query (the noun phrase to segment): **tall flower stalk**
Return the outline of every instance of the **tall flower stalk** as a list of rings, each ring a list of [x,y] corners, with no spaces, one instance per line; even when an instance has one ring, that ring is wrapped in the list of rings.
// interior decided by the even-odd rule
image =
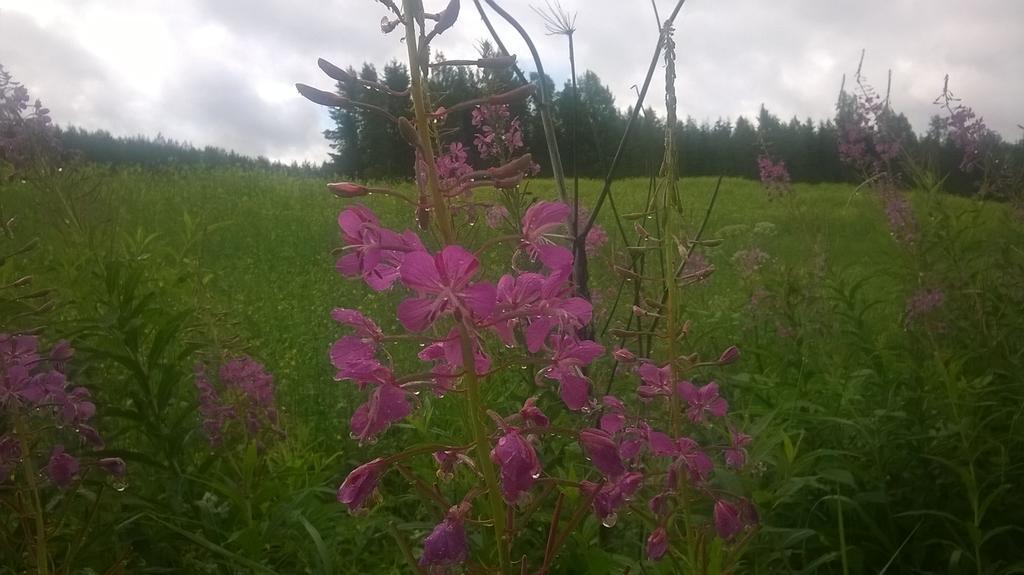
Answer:
[[[346,201],[376,195],[414,206],[419,231],[434,231],[432,242],[414,232],[387,229],[366,205],[352,204],[337,219],[345,245],[336,268],[345,277],[360,279],[376,292],[402,287],[412,293],[395,308],[396,317],[408,334],[389,334],[359,309],[335,309],[332,316],[348,332],[330,348],[337,381],[352,381],[368,398],[350,416],[351,437],[366,444],[415,411],[420,392],[464,397],[463,422],[468,434],[459,445],[419,445],[357,466],[338,489],[338,500],[356,513],[368,506],[385,474],[395,469],[414,485],[431,507],[446,509],[425,540],[414,568],[436,571],[471,561],[501,573],[528,572],[531,559],[548,572],[562,547],[590,513],[608,528],[640,497],[648,497],[660,529],[651,534],[651,560],[679,554],[697,558],[696,535],[735,541],[754,524],[750,513],[716,513],[729,520],[710,521],[713,506],[729,511],[748,507],[714,483],[714,454],[728,474],[745,465],[748,439],[735,439],[721,422],[729,410],[716,382],[704,380],[700,371],[735,361],[739,352],[733,347],[707,361],[681,351],[687,326],[680,316],[679,294],[684,266],[700,236],[689,239],[683,227],[672,129],[667,130],[664,183],[649,205],[659,239],[643,234],[636,244],[658,255],[663,272],[651,281],[660,300],[646,314],[648,325],[630,315],[625,330],[612,330],[622,344],[611,362],[605,346],[592,337],[595,310],[574,275],[585,233],[573,227],[585,210],[561,201],[531,199],[519,186],[535,170],[531,154],[523,154],[517,125],[503,106],[535,96],[538,88],[531,84],[442,108],[433,102],[426,80],[431,42],[456,22],[460,2],[453,0],[440,12],[429,14],[417,0],[405,0],[402,4],[384,3],[393,14],[382,23],[384,33],[403,27],[410,68],[410,91],[388,95],[411,100],[412,118],[395,117],[374,106],[300,84],[299,92],[315,103],[376,113],[391,122],[415,151],[416,200],[400,192],[340,181],[327,187]],[[490,167],[468,165],[463,143],[443,141],[448,116],[473,112],[477,148]],[[461,501],[447,501],[435,484],[418,476],[408,460],[431,454],[440,482],[468,476],[471,480]],[[403,374],[380,346],[403,341],[422,345],[418,358],[430,366],[424,371]],[[534,384],[506,389],[519,407],[485,403],[481,387],[517,380],[500,375],[532,370]],[[590,462],[570,479],[557,476],[545,464],[550,451],[563,454],[576,443]],[[532,516],[552,512],[542,558],[536,546],[515,548]],[[681,2],[659,33],[658,54],[664,46],[669,71],[667,96],[674,124],[674,48],[669,34]],[[463,229],[475,223],[480,207],[499,234],[470,249]],[[621,377],[616,390],[636,399],[623,399],[593,384],[599,373],[614,379],[619,363],[631,366],[634,376]],[[472,550],[467,532],[479,526],[492,533],[493,555]],[[513,253],[497,270],[481,267],[482,254],[504,249]],[[502,56],[496,59],[459,59],[449,65],[511,66],[516,58]],[[320,67],[335,80],[343,80],[342,69],[321,60]],[[636,309],[654,299],[638,283]],[[576,493],[576,509],[568,509],[566,493]],[[557,426],[547,413],[562,409]],[[707,520],[689,516],[699,506]],[[632,274],[645,278],[634,258]],[[501,276],[495,283],[487,279],[496,270]],[[595,231],[592,213],[586,231]],[[605,323],[619,319],[613,310]]]

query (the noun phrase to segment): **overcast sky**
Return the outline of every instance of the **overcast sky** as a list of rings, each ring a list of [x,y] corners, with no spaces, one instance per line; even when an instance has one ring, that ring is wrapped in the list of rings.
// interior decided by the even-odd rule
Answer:
[[[320,132],[329,125],[325,110],[298,97],[292,85],[298,81],[330,89],[331,83],[315,66],[319,56],[342,66],[384,62],[405,55],[398,33],[381,35],[378,24],[386,8],[371,0],[0,0],[0,61],[48,107],[59,124],[108,129],[112,133],[157,135],[283,160],[324,160],[328,149]],[[761,102],[781,117],[830,117],[843,73],[854,72],[862,48],[868,49],[865,70],[868,78],[884,90],[887,69],[894,70],[893,103],[922,132],[948,72],[952,90],[1007,139],[1019,139],[1024,118],[1024,0],[688,0],[677,23],[680,114],[713,121],[719,117],[753,116]],[[634,100],[632,86],[642,81],[656,38],[655,18],[649,0],[561,0],[566,10],[577,13],[577,69],[593,69],[610,88],[622,109]],[[537,42],[549,74],[561,85],[567,75],[565,38],[545,36],[542,22],[531,9],[545,0],[504,0],[501,4],[521,20]],[[487,35],[470,0],[464,0],[459,23],[434,43],[450,58],[475,56],[477,43]],[[527,70],[533,69],[528,53],[508,27],[498,29]],[[657,81],[648,103],[661,110],[661,83]],[[429,12],[444,7],[446,0],[424,0]],[[656,0],[663,17],[675,2]]]

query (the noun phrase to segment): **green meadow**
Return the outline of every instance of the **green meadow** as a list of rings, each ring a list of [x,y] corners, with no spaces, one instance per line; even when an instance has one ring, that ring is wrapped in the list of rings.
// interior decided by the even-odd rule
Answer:
[[[66,334],[92,362],[82,376],[97,397],[99,427],[114,430],[107,442],[125,451],[130,481],[104,531],[85,534],[95,545],[81,552],[81,563],[98,573],[118,555],[122,572],[161,572],[157,566],[198,573],[400,573],[408,569],[392,532],[417,544],[435,522],[396,473],[384,480],[384,501],[364,519],[352,519],[334,499],[334,490],[353,466],[421,440],[463,439],[460,398],[419,398],[420,408],[374,445],[358,446],[348,435],[347,421],[365,393],[335,379],[327,349],[343,332],[329,317],[335,307],[360,308],[391,333],[401,330],[393,312],[402,291],[377,293],[336,273],[337,214],[347,202],[327,193],[324,180],[251,171],[84,168],[39,185],[10,183],[0,186],[0,198],[18,239],[39,238],[37,247],[2,269],[2,284],[30,274],[35,288],[51,290],[54,307],[42,320],[48,334]],[[911,195],[923,235],[912,253],[891,236],[882,204],[866,187],[796,184],[789,196],[771,199],[757,181],[724,179],[708,216],[716,179],[684,179],[681,186],[689,235],[707,219],[698,253],[714,268],[710,276],[683,289],[683,313],[691,322],[685,347],[709,357],[734,344],[743,352],[740,361],[714,373],[737,418],[754,438],[750,455],[756,471],[743,481],[760,513],[759,535],[746,547],[738,573],[1024,573],[1021,551],[1024,467],[1024,350],[1022,226],[1003,205],[949,196]],[[226,349],[251,353],[274,375],[286,436],[258,465],[251,454],[210,454],[197,430],[191,354],[211,341]],[[576,532],[552,570],[558,573],[655,573],[659,566],[641,561],[644,533],[629,527],[613,539],[592,517]],[[615,297],[623,280],[614,270],[624,239],[607,205],[598,218],[611,239],[590,261],[596,328],[609,330],[624,323],[633,301]],[[161,411],[178,422],[144,434],[103,406],[130,408],[134,377],[125,356],[164,370],[169,392]],[[614,183],[612,197],[631,242],[645,219],[648,180],[630,179]],[[532,393],[532,373],[489,378],[483,385],[489,405],[511,405]],[[938,281],[946,292],[944,306],[925,319],[906,317],[908,297]],[[625,398],[635,394],[636,376],[598,363],[593,372],[595,386]],[[392,229],[414,228],[413,213],[391,197],[362,198]],[[505,242],[484,254],[484,275],[492,280],[517,247]],[[457,233],[472,246],[497,233],[481,220]],[[755,249],[766,254],[757,270],[745,269],[736,253]],[[553,182],[539,179],[526,187],[536,198],[553,198]],[[582,204],[593,206],[602,182],[581,181]],[[414,349],[394,347],[397,364],[415,368]],[[579,464],[551,461],[568,476],[586,472]],[[552,391],[541,389],[544,405],[560,412]],[[167,355],[151,351],[162,337],[172,340]],[[541,547],[546,530],[531,535]]]

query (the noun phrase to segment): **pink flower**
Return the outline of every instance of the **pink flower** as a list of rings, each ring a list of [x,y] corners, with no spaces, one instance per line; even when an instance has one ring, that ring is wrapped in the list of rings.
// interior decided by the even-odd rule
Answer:
[[[603,346],[588,340],[579,341],[568,335],[561,335],[552,337],[554,350],[550,366],[541,372],[545,377],[559,382],[559,395],[570,410],[578,410],[584,407],[588,402],[590,381],[582,372],[582,367],[588,365],[603,354],[604,350]]]
[[[424,361],[443,361],[444,373],[448,374],[453,373],[464,367],[461,339],[456,328],[452,328],[444,339],[438,340],[425,347],[417,356]],[[479,338],[471,334],[474,354],[474,364],[475,372],[479,375],[487,374],[491,367],[491,359],[487,354]]]
[[[666,396],[671,394],[673,379],[671,365],[667,364],[660,368],[655,364],[649,361],[642,361],[637,368],[637,373],[642,381],[642,385],[638,387],[637,391],[641,399],[648,400],[660,395]]]
[[[376,342],[381,340],[384,336],[383,332],[374,321],[368,318],[358,310],[342,308],[335,308],[331,313],[332,319],[340,324],[350,326],[356,334],[362,338]]]
[[[469,544],[465,531],[463,519],[465,514],[469,511],[469,503],[463,503],[451,508],[446,515],[445,519],[434,528],[424,541],[424,550],[419,562],[420,566],[443,567],[464,563],[467,557]]]
[[[491,205],[486,211],[486,221],[489,227],[496,229],[502,226],[510,217],[508,209],[501,205]]]
[[[451,312],[464,317],[486,317],[495,309],[496,289],[493,283],[482,282],[470,285],[470,279],[477,273],[479,262],[475,256],[460,246],[451,245],[444,248],[440,253],[433,257],[425,252],[415,252],[407,254],[401,268],[401,279],[406,286],[418,293],[421,297],[407,299],[398,306],[398,318],[407,329],[418,332],[427,328],[441,315]]]
[[[621,430],[624,426],[626,421],[625,406],[618,398],[609,395],[604,397],[602,400],[605,410],[600,419],[599,424],[600,429],[610,434],[614,434]]]
[[[714,520],[716,531],[721,538],[727,541],[731,540],[742,530],[744,526],[740,517],[740,513],[734,505],[724,500],[717,500],[714,506]]]
[[[64,445],[58,444],[54,448],[47,466],[47,474],[52,481],[60,488],[67,488],[78,474],[80,467],[78,460],[64,451]]]
[[[571,210],[569,206],[563,203],[547,201],[538,201],[528,208],[522,218],[522,234],[521,245],[533,260],[540,259],[545,265],[554,270],[567,269],[572,263],[573,257],[571,251],[563,246],[556,245],[550,237],[555,231],[564,228]]]
[[[713,471],[714,465],[709,456],[701,450],[699,444],[692,439],[684,437],[676,440],[676,446],[679,454],[677,458],[669,467],[668,482],[670,488],[674,488],[679,482],[678,474],[680,470],[685,469],[691,482],[696,483],[701,483],[707,480]]]
[[[387,429],[392,423],[405,418],[412,412],[405,390],[391,383],[379,385],[372,393],[369,400],[357,408],[350,419],[350,429],[354,437],[362,443],[372,438],[379,433]]]
[[[643,482],[643,475],[638,472],[631,472],[621,475],[616,481],[608,481],[599,485],[586,481],[581,482],[581,490],[592,498],[592,506],[597,517],[601,519],[604,524],[609,527],[614,524],[617,511],[629,501],[641,487]]]
[[[375,214],[362,205],[354,205],[339,213],[338,223],[349,252],[338,260],[336,266],[340,274],[346,277],[361,277],[373,290],[380,291],[388,289],[399,276],[399,268],[408,252],[414,252],[426,250],[419,239],[411,230],[400,234],[381,226]]]
[[[337,500],[347,506],[351,512],[362,507],[377,487],[380,477],[386,470],[388,465],[382,458],[377,458],[358,467],[348,475],[337,491]]]
[[[676,391],[689,405],[687,412],[690,420],[695,423],[703,423],[706,413],[716,417],[722,417],[727,413],[728,407],[726,400],[720,397],[717,383],[713,382],[698,388],[688,381],[684,381],[677,384]]]
[[[520,417],[526,422],[531,424],[536,427],[544,428],[549,426],[549,418],[536,405],[536,397],[529,397],[524,403],[519,412]]]
[[[609,433],[600,429],[588,428],[579,432],[579,440],[582,447],[587,456],[602,474],[609,479],[616,479],[626,471],[618,451],[618,446]]]
[[[747,452],[745,448],[752,442],[752,437],[740,431],[734,430],[730,430],[730,437],[731,447],[724,451],[724,455],[726,463],[729,467],[738,470],[742,469],[746,464],[747,458]]]
[[[568,270],[550,274],[541,284],[539,297],[524,313],[529,316],[529,324],[524,333],[528,351],[534,354],[542,347],[552,330],[558,329],[567,334],[574,334],[585,325],[589,324],[592,318],[592,304],[581,297],[566,297]]]
[[[650,534],[647,540],[645,553],[647,558],[652,561],[658,561],[664,556],[668,548],[668,536],[665,527],[660,526]]]
[[[606,231],[599,225],[595,223],[588,232],[585,241],[585,251],[588,256],[592,256],[596,255],[599,249],[608,242],[609,237]],[[581,228],[584,220],[581,217]]]
[[[513,504],[517,503],[523,495],[527,493],[541,473],[541,464],[532,445],[515,429],[510,429],[505,435],[500,438],[490,454],[492,461],[499,466],[503,495],[506,502]]]

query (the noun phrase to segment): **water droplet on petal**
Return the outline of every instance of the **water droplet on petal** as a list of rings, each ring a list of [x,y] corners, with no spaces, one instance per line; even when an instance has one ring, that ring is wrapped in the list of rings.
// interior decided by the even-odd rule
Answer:
[[[609,528],[614,527],[617,522],[618,518],[617,514],[613,512],[602,519],[601,522],[604,527]]]

